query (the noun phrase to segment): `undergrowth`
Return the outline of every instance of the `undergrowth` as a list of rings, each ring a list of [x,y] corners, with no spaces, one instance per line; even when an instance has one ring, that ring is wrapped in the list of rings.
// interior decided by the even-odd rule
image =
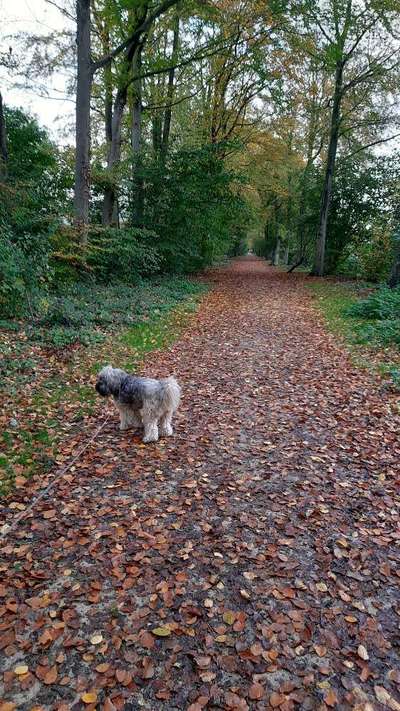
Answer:
[[[386,287],[377,288],[367,284],[353,282],[337,283],[318,281],[309,285],[315,296],[317,306],[325,318],[330,330],[342,337],[350,349],[358,364],[364,367],[372,367],[390,379],[393,388],[400,391],[400,354],[397,358],[400,341],[400,289],[391,290]]]

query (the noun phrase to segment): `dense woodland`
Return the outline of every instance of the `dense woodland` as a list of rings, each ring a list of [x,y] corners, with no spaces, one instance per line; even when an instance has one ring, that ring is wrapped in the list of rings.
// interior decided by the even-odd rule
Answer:
[[[277,265],[306,269],[315,275],[342,274],[396,287],[400,281],[400,154],[397,149],[399,132],[399,0],[251,0],[56,0],[65,21],[65,30],[39,36],[25,35],[2,38],[0,60],[10,85],[19,84],[39,93],[57,71],[67,75],[70,98],[77,102],[75,140],[59,146],[26,110],[8,105],[5,92],[0,104],[0,304],[2,317],[46,318],[52,293],[61,294],[73,284],[137,284],[144,278],[196,272],[221,259],[252,249]]]

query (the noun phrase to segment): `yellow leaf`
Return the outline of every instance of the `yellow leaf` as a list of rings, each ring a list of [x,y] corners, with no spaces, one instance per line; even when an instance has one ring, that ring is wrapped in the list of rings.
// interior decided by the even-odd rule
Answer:
[[[161,626],[156,628],[155,627],[152,631],[152,632],[155,636],[164,637],[168,636],[172,633],[170,629],[166,627]]]
[[[14,673],[18,676],[20,676],[28,673],[29,670],[28,666],[24,665],[20,665],[16,667],[15,666]]]
[[[229,625],[233,625],[235,621],[236,617],[235,613],[232,612],[232,611],[228,611],[223,614],[223,619],[225,623]]]
[[[97,700],[97,693],[95,692],[87,692],[83,694],[82,693],[81,700],[86,704],[91,704],[96,702]]]
[[[103,636],[100,634],[99,634],[92,636],[90,639],[91,644],[96,645],[100,644],[103,640]]]
[[[320,591],[323,592],[327,592],[328,590],[328,589],[325,583],[321,582],[320,582],[316,584],[316,588]]]

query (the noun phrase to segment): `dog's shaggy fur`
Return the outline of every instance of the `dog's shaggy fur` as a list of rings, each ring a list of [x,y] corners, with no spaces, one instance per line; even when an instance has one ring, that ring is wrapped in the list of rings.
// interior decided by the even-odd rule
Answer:
[[[120,429],[125,430],[131,427],[137,428],[144,427],[143,442],[146,443],[158,441],[159,436],[169,436],[173,434],[172,423],[172,418],[179,405],[181,390],[179,385],[173,377],[159,380],[137,377],[108,365],[99,372],[95,388],[100,395],[105,397],[112,396],[120,415]]]

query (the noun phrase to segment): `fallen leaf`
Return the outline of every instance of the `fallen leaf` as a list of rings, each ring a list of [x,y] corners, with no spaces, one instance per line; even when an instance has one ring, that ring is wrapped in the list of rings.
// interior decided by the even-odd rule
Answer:
[[[153,629],[152,630],[152,634],[159,637],[165,637],[170,635],[171,634],[171,630],[170,629],[166,627],[161,626]]]
[[[90,641],[92,645],[96,645],[100,644],[103,640],[103,636],[100,634],[95,634],[97,635],[93,635],[90,639]]]
[[[28,673],[29,671],[29,669],[27,665],[18,665],[18,666],[14,668],[14,674],[18,676],[21,676]]]
[[[53,666],[46,674],[44,677],[43,682],[47,685],[53,684],[57,681],[58,673],[57,666]]]
[[[326,705],[330,707],[334,707],[338,702],[338,699],[336,694],[332,689],[328,691],[328,692],[324,697],[324,701]]]
[[[85,704],[89,704],[96,703],[98,697],[96,692],[86,692],[81,695],[81,699]]]
[[[223,615],[223,620],[226,624],[231,625],[233,625],[236,619],[236,616],[234,612],[230,611],[226,611]]]
[[[360,644],[358,647],[357,652],[358,656],[362,659],[366,661],[367,660],[369,660],[369,655],[367,650],[364,646]]]
[[[262,698],[263,698],[265,692],[264,688],[261,684],[257,683],[255,683],[250,686],[248,694],[250,699],[254,700],[258,700]]]

